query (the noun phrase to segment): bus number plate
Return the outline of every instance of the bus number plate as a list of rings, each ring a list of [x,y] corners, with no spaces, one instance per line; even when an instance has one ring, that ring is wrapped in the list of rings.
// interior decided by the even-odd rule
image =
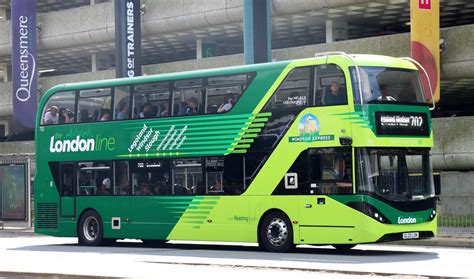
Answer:
[[[419,237],[419,233],[417,232],[410,232],[408,233],[403,233],[402,237],[404,238],[402,239],[418,239]]]

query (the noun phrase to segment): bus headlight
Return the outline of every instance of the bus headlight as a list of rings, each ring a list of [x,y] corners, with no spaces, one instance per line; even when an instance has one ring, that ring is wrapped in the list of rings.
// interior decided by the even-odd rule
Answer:
[[[363,202],[352,202],[354,203],[349,203],[348,206],[363,213],[368,216],[378,221],[379,222],[387,224],[391,224],[391,222],[380,212],[373,206],[367,203]]]

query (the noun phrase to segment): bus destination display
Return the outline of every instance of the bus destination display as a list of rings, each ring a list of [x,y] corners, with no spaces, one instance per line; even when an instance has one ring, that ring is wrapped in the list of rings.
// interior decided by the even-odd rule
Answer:
[[[429,136],[429,132],[428,121],[426,113],[406,112],[397,112],[379,111],[375,113],[375,119],[377,131],[377,135],[399,135],[404,136],[408,135],[417,136]]]

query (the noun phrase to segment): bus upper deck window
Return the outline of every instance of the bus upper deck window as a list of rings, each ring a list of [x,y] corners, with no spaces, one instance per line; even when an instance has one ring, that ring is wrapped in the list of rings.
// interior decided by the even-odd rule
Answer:
[[[157,83],[151,83],[136,85],[134,89],[133,98],[133,118],[149,118],[166,117],[170,115],[169,107],[170,89],[170,82],[159,82]]]
[[[185,116],[198,115],[203,113],[202,92],[202,79],[190,79],[186,80],[181,80],[174,82],[173,95],[173,115]]]
[[[80,91],[79,96],[79,101],[78,105],[79,115],[78,122],[88,122],[105,121],[112,120],[111,103],[111,88],[101,88],[99,89],[94,89],[84,90]]]
[[[337,65],[330,64],[328,65],[320,65],[315,67],[315,92],[314,105],[316,106],[347,105],[347,93],[346,84],[343,72]]]
[[[41,124],[44,125],[49,125],[60,124],[73,123],[75,119],[75,91],[69,91],[67,92],[62,92],[56,93],[50,97],[44,108],[42,115]]]
[[[305,67],[303,68],[297,68],[292,71],[286,78],[282,83],[278,89],[273,95],[266,105],[266,109],[296,108],[300,107],[304,107],[308,105],[310,84],[310,67]]]
[[[119,120],[129,119],[130,117],[130,87],[128,86],[123,86],[121,87],[116,87],[114,90],[114,114],[113,112],[114,119]]]
[[[230,75],[214,77],[209,77],[207,81],[205,100],[205,114],[218,113],[224,113],[229,111],[235,106],[237,102],[240,98],[248,83],[252,76],[245,74],[241,74],[237,75]]]

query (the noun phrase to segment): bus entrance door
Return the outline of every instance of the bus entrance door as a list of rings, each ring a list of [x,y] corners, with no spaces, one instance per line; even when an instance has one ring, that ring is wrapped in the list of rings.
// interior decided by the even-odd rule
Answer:
[[[60,165],[60,175],[61,173],[60,182],[60,192],[61,198],[60,209],[60,213],[62,217],[75,217],[76,197],[74,182],[76,180],[76,176],[74,170],[74,164],[70,163],[64,163]]]
[[[351,243],[354,238],[354,226],[350,224],[345,215],[344,217],[344,205],[325,195],[302,195],[299,202],[300,206],[300,239],[301,243],[316,244],[344,244]]]

